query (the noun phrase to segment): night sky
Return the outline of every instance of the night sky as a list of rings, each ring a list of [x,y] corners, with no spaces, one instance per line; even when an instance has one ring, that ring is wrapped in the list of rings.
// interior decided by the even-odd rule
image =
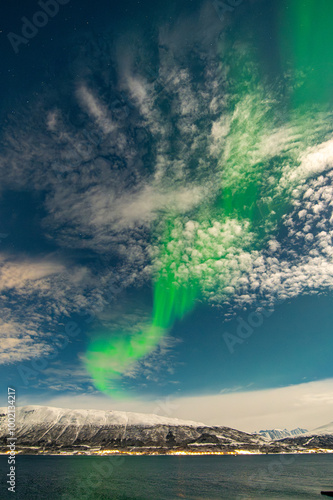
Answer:
[[[301,412],[289,420],[284,416],[267,417],[267,425],[323,425],[333,405],[332,331],[333,245],[333,119],[332,0],[172,1],[168,2],[51,0],[42,2],[12,0],[1,7],[0,120],[0,325],[1,339],[0,374],[4,384],[16,387],[20,404],[56,404],[71,407],[98,407],[152,411],[157,402],[171,397],[180,402],[173,415],[231,425],[232,414],[227,416],[212,403],[203,415],[202,398],[235,396],[248,401],[248,393],[274,399],[284,390],[301,390],[294,400]],[[234,421],[248,428],[257,425],[260,408],[251,421],[242,421],[235,409]],[[194,401],[190,412],[181,402]]]

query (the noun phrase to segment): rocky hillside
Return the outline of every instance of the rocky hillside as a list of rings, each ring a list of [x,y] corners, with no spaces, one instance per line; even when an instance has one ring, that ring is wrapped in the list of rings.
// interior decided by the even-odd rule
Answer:
[[[45,450],[52,452],[63,450],[73,451],[94,449],[147,450],[157,449],[161,450],[180,449],[184,450],[221,451],[232,451],[236,449],[257,450],[267,447],[267,443],[262,438],[226,427],[209,427],[202,423],[167,418],[155,415],[141,414],[112,411],[90,410],[73,410],[35,406],[28,406],[16,409],[16,425],[17,449],[22,452],[28,452]],[[5,447],[7,435],[7,426],[6,409],[2,408],[0,418],[0,446]]]
[[[314,436],[303,435],[276,441],[270,441],[257,434],[250,434],[226,427],[218,426],[208,426],[202,423],[174,419],[153,415],[112,411],[90,410],[74,410],[37,406],[27,406],[16,409],[16,447],[19,453],[97,453],[106,450],[115,450],[127,452],[163,453],[173,451],[198,452],[252,452],[271,453],[300,451],[316,447],[333,449],[333,434],[328,438],[324,431],[322,435]],[[0,408],[0,453],[7,451],[7,440],[8,436],[6,408]]]
[[[318,448],[327,449],[333,449],[333,422],[328,424],[307,432],[303,434],[290,439],[290,438],[279,440],[279,443],[288,446],[301,447],[307,449],[314,449]]]

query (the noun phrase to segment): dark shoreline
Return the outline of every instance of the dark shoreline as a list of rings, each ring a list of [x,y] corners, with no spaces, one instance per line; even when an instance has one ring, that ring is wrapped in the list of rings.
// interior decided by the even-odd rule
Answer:
[[[29,450],[29,452],[18,452],[15,456],[38,456],[81,457],[118,457],[141,456],[173,456],[177,457],[182,456],[194,457],[201,456],[230,456],[237,457],[241,456],[245,457],[254,456],[281,456],[318,455],[333,455],[333,451],[323,451],[309,452],[305,451],[291,452],[246,452],[242,453],[226,452],[192,452],[182,451],[148,452],[134,452],[132,451],[110,452],[105,451],[94,453],[73,452],[65,451],[56,453],[52,452],[38,452],[34,453]],[[6,457],[9,453],[0,452],[0,456]]]

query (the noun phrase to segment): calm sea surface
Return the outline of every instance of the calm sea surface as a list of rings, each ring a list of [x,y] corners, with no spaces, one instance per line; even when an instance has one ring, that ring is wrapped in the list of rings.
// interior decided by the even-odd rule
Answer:
[[[261,456],[233,456],[179,457],[156,456],[98,457],[18,456],[16,466],[16,493],[9,493],[5,484],[8,471],[7,457],[0,456],[1,486],[0,499],[47,499],[51,500],[96,499],[131,500],[196,499],[285,499],[298,498],[303,499],[328,498],[320,495],[320,491],[324,489],[333,490],[333,455],[265,455]]]

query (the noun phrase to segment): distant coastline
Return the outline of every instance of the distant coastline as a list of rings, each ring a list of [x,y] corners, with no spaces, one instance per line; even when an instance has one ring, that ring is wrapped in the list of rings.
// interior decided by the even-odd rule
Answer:
[[[327,454],[333,454],[333,449],[312,449],[306,450],[284,452],[263,452],[259,451],[237,450],[230,452],[210,451],[194,452],[186,450],[140,451],[105,450],[96,452],[68,451],[61,451],[57,452],[45,450],[36,450],[34,453],[33,450],[19,450],[16,455],[33,456],[77,456],[96,457],[119,456],[248,456],[271,455],[304,455]],[[8,452],[0,451],[0,456],[7,456]]]

